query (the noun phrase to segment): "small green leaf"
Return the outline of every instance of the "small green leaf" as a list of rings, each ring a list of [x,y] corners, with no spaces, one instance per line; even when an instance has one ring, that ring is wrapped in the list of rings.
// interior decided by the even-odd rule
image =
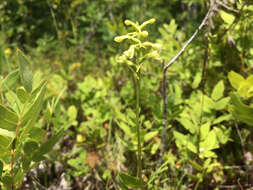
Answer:
[[[249,124],[247,125],[253,126],[253,108],[244,104],[240,99],[239,95],[235,93],[231,93],[231,99],[233,106],[232,113],[234,117],[243,122]]]
[[[230,84],[231,84],[233,88],[238,89],[240,88],[241,83],[245,81],[245,79],[239,74],[233,71],[230,71],[228,75],[228,80],[229,78]]]
[[[157,142],[153,144],[151,150],[151,154],[154,155],[160,147],[160,142]]]
[[[119,172],[119,178],[120,178],[122,183],[126,185],[127,187],[134,188],[140,188],[144,186],[144,184],[137,178],[121,172],[120,174]]]
[[[224,89],[224,85],[223,81],[222,81],[218,82],[218,83],[214,88],[211,95],[211,98],[216,101],[220,99],[223,95]]]
[[[204,151],[211,150],[215,149],[219,147],[218,144],[216,135],[214,130],[213,130],[211,131],[210,131],[205,139],[201,142],[200,143],[200,152]]]
[[[22,163],[22,167],[26,173],[27,170],[29,170],[29,167],[31,163],[31,159],[30,156],[32,155],[28,154],[26,154],[23,156]]]
[[[150,140],[154,137],[157,136],[158,132],[159,131],[151,131],[153,132],[149,132],[144,135],[144,141],[146,142]]]
[[[214,109],[215,105],[215,102],[211,99],[213,98],[207,97],[209,96],[204,95],[204,99],[203,104],[204,107],[203,108],[204,111],[209,112],[210,112],[210,110]]]
[[[201,159],[206,158],[217,158],[217,156],[213,151],[207,150],[206,151],[200,152],[200,157]]]
[[[18,56],[20,72],[21,81],[26,90],[26,91],[30,93],[32,90],[33,81],[33,77],[32,73],[30,69],[30,64],[27,58],[19,49],[18,52]]]
[[[189,161],[189,162],[193,167],[195,169],[198,171],[200,171],[200,172],[204,170],[204,168],[200,165],[194,161],[190,160]]]
[[[197,128],[196,127],[192,122],[193,121],[191,121],[187,118],[186,117],[182,117],[176,120],[179,121],[184,127],[184,128],[188,130],[193,134],[196,132]]]
[[[7,150],[8,148],[8,147],[12,141],[12,139],[5,136],[1,136],[0,134],[0,148],[4,150]]]
[[[210,123],[205,123],[207,124],[202,125],[200,129],[200,138],[201,140],[205,140],[205,139],[207,136],[210,130]]]
[[[24,153],[29,155],[30,154],[31,154],[36,150],[38,149],[38,145],[37,142],[33,141],[27,141],[26,143],[25,141],[24,148]]]
[[[33,158],[32,159],[32,160],[37,162],[42,160],[43,159],[44,159],[43,155],[49,153],[47,152],[51,151],[54,146],[64,133],[64,130],[61,130],[58,132],[45,142],[40,146],[34,154]]]
[[[212,123],[213,124],[218,124],[224,121],[227,121],[232,119],[232,115],[230,114],[226,114],[228,115],[223,115],[215,119]]]
[[[128,125],[124,122],[117,122],[119,126],[124,132],[127,136],[132,137],[135,135],[135,134]]]
[[[0,128],[0,135],[7,137],[14,138],[15,134],[13,131],[10,131],[3,129]]]
[[[221,125],[218,127],[214,127],[214,130],[216,134],[218,141],[222,144],[228,143],[226,142],[230,140],[230,137],[229,139],[231,132],[231,128],[228,128],[228,130],[225,126]]]
[[[5,129],[9,131],[15,131],[17,126],[18,118],[17,114],[8,109],[2,105],[0,103],[0,128]]]
[[[124,181],[123,183],[121,179],[118,175],[116,178],[116,179],[118,186],[119,184],[120,190],[128,190],[128,188],[124,183]]]
[[[67,114],[70,119],[71,120],[75,120],[77,116],[77,111],[76,107],[72,105],[72,106],[69,107],[67,113]]]
[[[235,16],[234,15],[221,10],[219,12],[221,17],[226,24],[230,25],[234,22],[235,18]]]
[[[24,88],[25,87],[20,87],[18,88],[17,88],[16,92],[17,96],[22,103],[24,103],[28,100],[29,96],[29,95]]]
[[[11,188],[12,184],[13,186],[13,181],[14,181],[13,177],[9,175],[5,175],[4,178],[3,176],[1,181],[7,188],[7,189]]]
[[[195,76],[192,84],[192,88],[194,89],[198,88],[199,85],[201,81],[202,77],[202,73],[200,72],[198,72]]]
[[[38,127],[31,127],[30,132],[29,130],[29,134],[30,138],[38,142],[41,141],[42,141],[42,140],[46,134],[46,131],[45,130]]]
[[[19,70],[16,70],[7,75],[7,77],[3,80],[2,85],[2,91],[4,92],[10,90],[12,90],[18,82],[19,76]]]
[[[225,109],[225,107],[229,104],[230,98],[231,97],[225,97],[227,98],[222,98],[222,99],[216,102],[215,101],[214,109],[216,110],[220,110]]]
[[[33,98],[34,94],[35,96],[36,94],[34,102],[33,103],[28,110],[24,115],[21,122],[23,126],[27,121],[32,120],[35,122],[41,110],[43,102],[43,99],[46,92],[45,84],[44,83],[40,89],[40,90],[37,94],[36,93],[35,95],[33,91],[31,98]]]

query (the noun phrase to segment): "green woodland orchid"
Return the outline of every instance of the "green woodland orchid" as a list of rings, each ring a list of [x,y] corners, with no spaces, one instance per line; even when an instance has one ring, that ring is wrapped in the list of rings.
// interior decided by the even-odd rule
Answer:
[[[131,26],[136,30],[135,32],[131,32],[125,35],[115,37],[114,40],[115,41],[119,43],[123,42],[124,40],[128,40],[130,43],[128,50],[124,51],[120,57],[118,58],[118,62],[122,63],[126,63],[130,66],[131,66],[135,67],[135,71],[138,72],[141,66],[146,59],[151,58],[158,60],[160,60],[159,51],[162,47],[160,45],[156,43],[152,43],[148,41],[144,41],[148,36],[148,32],[145,30],[143,30],[144,27],[149,24],[153,24],[156,20],[153,18],[147,21],[146,21],[140,25],[138,22],[135,23],[129,20],[125,20],[125,25],[130,26]]]
[[[148,36],[148,32],[142,28],[149,24],[153,24],[156,20],[153,18],[147,21],[146,21],[140,25],[138,22],[135,23],[129,20],[125,20],[125,25],[134,27],[135,32],[131,32],[125,35],[115,37],[114,40],[119,43],[124,42],[122,41],[129,40],[129,48],[121,54],[118,59],[118,62],[122,63],[126,63],[133,72],[135,86],[136,98],[136,112],[135,110],[136,118],[135,122],[136,126],[136,133],[138,141],[137,160],[137,178],[121,173],[118,180],[119,184],[123,184],[133,188],[139,188],[144,189],[145,187],[144,183],[142,179],[142,160],[141,156],[142,152],[142,141],[140,133],[141,128],[140,115],[140,96],[141,88],[140,84],[141,76],[141,71],[140,69],[144,62],[146,60],[150,58],[160,60],[159,51],[162,47],[156,43],[152,43],[148,41],[144,41]],[[130,181],[134,181],[136,182],[134,186],[128,183],[129,181],[125,179],[131,179]]]

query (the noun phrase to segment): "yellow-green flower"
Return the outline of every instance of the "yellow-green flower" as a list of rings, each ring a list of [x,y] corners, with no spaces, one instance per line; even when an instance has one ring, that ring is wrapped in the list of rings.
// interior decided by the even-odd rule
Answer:
[[[12,49],[8,48],[4,50],[4,54],[6,55],[10,55],[12,51],[10,50]]]

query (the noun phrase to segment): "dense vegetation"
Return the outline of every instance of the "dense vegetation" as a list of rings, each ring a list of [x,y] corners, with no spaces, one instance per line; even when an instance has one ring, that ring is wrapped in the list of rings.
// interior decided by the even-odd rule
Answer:
[[[170,190],[199,189],[251,189],[253,185],[252,165],[253,161],[253,148],[251,128],[253,124],[253,37],[253,2],[249,0],[153,0],[46,0],[42,1],[30,0],[1,0],[0,6],[0,189],[88,189],[93,190],[140,189],[166,189]],[[175,57],[196,30],[196,35],[176,61],[169,65],[170,60]],[[207,19],[201,30],[197,30],[207,14]]]

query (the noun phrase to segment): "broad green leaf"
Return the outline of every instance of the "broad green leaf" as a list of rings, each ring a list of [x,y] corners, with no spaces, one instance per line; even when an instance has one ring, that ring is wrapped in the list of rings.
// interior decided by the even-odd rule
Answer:
[[[173,134],[176,140],[176,144],[178,147],[179,148],[186,148],[194,153],[197,153],[197,149],[195,145],[191,142],[187,136],[182,134],[182,133],[175,131],[173,131]]]
[[[3,169],[3,163],[0,159],[0,178],[1,180]]]
[[[203,158],[201,159],[206,158],[217,158],[217,156],[213,151],[207,150],[206,151],[200,152],[200,158]]]
[[[23,105],[17,96],[17,94],[13,91],[11,90],[7,92],[6,91],[5,96],[7,101],[9,105],[12,105],[12,110],[19,115],[20,113],[23,109],[22,110],[23,106]]]
[[[14,183],[16,186],[17,187],[19,187],[21,185],[23,177],[24,177],[24,175],[23,171],[21,167],[20,166],[17,170],[15,175],[13,179]]]
[[[181,146],[186,144],[187,138],[187,136],[177,131],[173,131],[173,134],[176,140],[176,143],[179,148],[181,148]]]
[[[6,175],[2,177],[1,181],[7,189],[11,189],[12,183],[13,185],[13,180],[14,180],[12,176],[8,175]]]
[[[46,134],[46,131],[43,129],[36,127],[31,127],[29,133],[30,138],[36,141],[37,142],[43,141],[42,140]]]
[[[17,114],[11,111],[2,105],[0,103],[0,128],[5,129],[9,131],[15,131],[17,126],[18,118]]]
[[[2,85],[2,91],[5,92],[9,90],[12,90],[18,82],[19,76],[19,70],[16,70],[7,75],[7,77],[3,80]]]
[[[60,131],[56,133],[56,134],[51,137],[45,142],[40,146],[34,154],[32,160],[37,162],[42,160],[43,158],[44,160],[44,154],[46,154],[51,151],[54,146],[60,138],[61,138],[65,131],[64,130],[60,130]]]
[[[230,137],[229,139],[231,132],[231,128],[228,128],[228,129],[224,126],[222,125],[218,127],[214,127],[213,130],[215,131],[218,141],[222,144],[228,143],[226,142],[230,140]]]
[[[241,82],[240,87],[241,88],[237,89],[239,95],[244,98],[248,98],[248,92],[249,90],[252,85],[251,83],[245,80],[246,81]]]
[[[204,151],[211,150],[215,149],[219,147],[218,144],[216,135],[214,130],[213,130],[211,131],[210,131],[205,139],[201,142],[200,143],[200,152]]]
[[[75,120],[77,116],[77,111],[76,107],[72,105],[72,106],[69,107],[67,113],[67,114],[70,119],[71,120]]]
[[[167,159],[159,168],[154,171],[156,172],[153,172],[149,178],[148,182],[146,183],[149,185],[151,185],[152,184],[154,180],[156,180],[158,175],[166,171],[167,169],[168,171],[168,165],[170,162],[171,161],[176,159],[174,155],[170,154],[169,158],[171,159]]]
[[[201,141],[205,140],[205,139],[207,136],[210,130],[210,123],[205,123],[207,124],[202,125],[200,129],[200,139]]]
[[[30,64],[27,58],[19,49],[18,52],[18,57],[20,72],[21,81],[26,90],[26,91],[30,93],[32,90],[33,81],[33,77],[32,73],[30,69]]]
[[[249,75],[251,76],[247,77],[246,81],[252,85],[253,87],[253,75]]]
[[[35,122],[41,110],[43,102],[43,99],[46,91],[45,84],[43,84],[34,101],[28,110],[24,115],[21,122],[23,126],[28,120],[31,120]]]
[[[9,131],[5,129],[1,129],[0,127],[0,135],[3,136],[13,138],[15,137],[15,133],[13,131]]]
[[[7,150],[9,145],[10,145],[12,139],[5,136],[1,136],[0,134],[0,146],[3,150]]]
[[[134,188],[140,188],[144,186],[144,184],[137,178],[121,172],[120,174],[119,172],[119,178],[121,179],[122,183],[126,185],[127,187]]]
[[[132,137],[136,135],[134,134],[129,126],[123,122],[117,122],[119,127],[124,131],[125,135],[130,136],[128,137]]]
[[[202,73],[200,72],[198,72],[195,76],[192,84],[192,88],[195,89],[198,87],[201,81],[202,77]]]
[[[24,103],[28,100],[29,96],[29,95],[23,87],[18,87],[20,88],[17,88],[16,92],[17,96],[22,103]]]
[[[232,87],[236,89],[236,90],[240,88],[241,83],[245,81],[245,79],[239,74],[233,71],[230,71],[228,75],[228,80],[229,78],[230,83],[232,86]]]
[[[116,178],[117,184],[120,188],[120,190],[129,190],[127,186],[126,186],[124,182],[122,182],[122,180],[118,175]]]
[[[121,143],[125,146],[130,150],[135,151],[137,150],[137,145],[133,144],[138,142],[133,141],[135,142],[133,142],[128,140],[125,140],[119,136],[117,136],[117,138],[120,142]]]
[[[31,154],[38,149],[39,146],[38,146],[37,142],[33,141],[27,141],[26,143],[25,141],[24,148],[24,153],[29,155],[30,154]]]
[[[232,113],[234,116],[234,117],[243,122],[246,123],[251,126],[253,125],[253,108],[242,103],[239,97],[236,93],[231,93],[231,99],[233,106]]]
[[[195,169],[198,171],[202,171],[205,169],[203,167],[194,161],[193,160],[189,160],[189,162],[193,167]]]
[[[192,143],[193,142],[187,141],[186,145],[188,149],[192,152],[196,154],[197,152],[197,147]]]
[[[232,119],[232,115],[230,114],[226,114],[228,115],[223,115],[215,119],[212,123],[213,124],[218,124],[224,121],[227,121]]]
[[[211,98],[216,101],[220,99],[223,95],[224,89],[224,85],[223,81],[222,81],[218,82],[218,83],[214,88],[211,95]]]
[[[198,181],[200,180],[200,176],[191,174],[189,173],[187,173],[187,178],[188,176],[191,180]]]
[[[248,92],[247,97],[250,98],[253,96],[253,86],[249,88]]]
[[[151,150],[151,154],[154,155],[160,147],[161,142],[160,144],[160,142],[157,142],[153,144]]]
[[[189,119],[185,117],[182,117],[176,120],[179,121],[184,127],[184,128],[188,130],[193,134],[196,132],[197,128]]]
[[[215,102],[209,97],[205,95],[204,96],[203,107],[203,111],[210,112],[213,108],[214,110],[215,104]]]
[[[225,11],[220,10],[219,12],[221,17],[226,24],[230,25],[234,22],[235,18],[235,16],[233,14],[225,12]]]
[[[22,159],[22,167],[26,173],[27,170],[29,170],[29,167],[31,163],[31,157],[30,159],[31,154],[25,154]]]
[[[231,97],[225,97],[227,98],[222,98],[222,99],[216,102],[215,101],[214,109],[216,110],[220,110],[225,109],[228,104],[229,104],[230,98]]]
[[[146,142],[150,140],[154,137],[157,136],[158,132],[159,131],[151,131],[153,132],[149,132],[144,135],[144,141]]]

